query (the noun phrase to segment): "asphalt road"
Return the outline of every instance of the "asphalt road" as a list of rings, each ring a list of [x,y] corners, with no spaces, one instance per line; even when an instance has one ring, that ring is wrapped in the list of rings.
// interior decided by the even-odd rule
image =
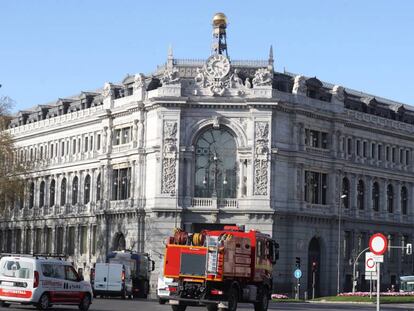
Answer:
[[[89,310],[92,311],[171,311],[171,307],[168,305],[160,305],[156,300],[132,300],[110,299],[95,299]],[[375,311],[375,305],[357,304],[338,304],[316,303],[271,303],[268,310],[292,310],[296,311],[311,310],[334,311],[342,310]],[[414,304],[407,304],[403,305],[381,305],[381,311],[399,311],[414,310]],[[21,310],[35,310],[34,306],[27,306],[13,305],[8,308],[2,310]],[[56,306],[50,310],[65,311],[73,311],[79,309],[75,306]],[[239,304],[238,310],[249,311],[254,311],[252,304]],[[204,307],[188,307],[186,311],[203,311],[207,309]]]

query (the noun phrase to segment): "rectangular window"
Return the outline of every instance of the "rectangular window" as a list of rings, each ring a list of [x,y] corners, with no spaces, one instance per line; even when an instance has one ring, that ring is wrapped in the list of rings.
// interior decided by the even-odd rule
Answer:
[[[63,248],[63,227],[57,227],[56,230],[56,253],[58,254],[62,254],[64,253]]]
[[[396,159],[396,151],[395,147],[392,147],[392,162],[395,163]]]
[[[327,174],[316,172],[309,171],[305,171],[305,201],[312,204],[326,204],[327,186]]]
[[[410,154],[409,150],[404,151],[406,152],[406,155],[405,164],[408,165],[410,164],[410,160],[409,157],[410,159]]]
[[[62,140],[61,145],[61,156],[64,156],[65,146],[65,144]]]
[[[351,253],[352,244],[351,246],[352,240],[352,236],[350,231],[345,231],[344,238],[344,244],[343,248],[344,254],[343,252],[344,257],[346,260],[350,259]]]
[[[100,150],[101,140],[101,136],[99,133],[97,136],[97,150]]]
[[[359,157],[361,154],[360,141],[361,140],[357,140],[356,143],[356,152]]]
[[[378,160],[382,160],[382,145],[378,144]]]
[[[81,138],[78,138],[78,148],[77,149],[79,154],[81,151]]]
[[[35,231],[35,238],[34,253],[41,253],[42,251],[42,230],[41,228],[37,228]]]
[[[75,253],[75,227],[68,227],[67,238],[68,247],[67,252],[69,256],[73,256]]]
[[[88,150],[88,137],[85,137],[84,140],[84,152],[87,152]]]
[[[327,149],[328,145],[327,137],[327,133],[322,132],[314,130],[306,129],[305,130],[305,145],[312,147],[317,148]],[[130,141],[131,137],[130,138],[131,132],[131,128],[127,128],[128,130],[128,142]]]
[[[131,169],[129,168],[124,168],[122,169],[115,169],[113,170],[112,179],[112,200],[124,200],[129,198],[130,194],[130,181]]]
[[[92,234],[91,249],[92,247],[91,252],[91,254],[94,255],[96,254],[96,239],[97,227],[95,224],[92,228]]]
[[[90,136],[90,145],[89,150],[92,151],[93,151],[93,136]]]
[[[32,242],[32,231],[31,229],[27,229],[25,235],[25,246],[24,251],[26,254],[30,254],[32,252],[31,248]]]
[[[81,255],[86,253],[87,251],[87,227],[85,226],[81,226],[80,229],[80,253]]]
[[[121,139],[122,137],[122,144],[130,143],[129,142],[130,140],[131,128],[129,127],[125,128],[123,128],[121,132],[122,136]]]
[[[353,139],[349,138],[347,140],[347,154],[350,155],[352,154],[352,140]]]
[[[46,231],[46,253],[48,254],[52,253],[52,247],[53,243],[52,238],[52,228],[47,228]]]
[[[40,160],[44,159],[43,158],[43,146],[41,146],[40,149]]]
[[[116,129],[114,135],[115,133],[114,138],[113,145],[119,145],[121,142],[121,129]]]
[[[72,142],[72,153],[73,155],[76,154],[76,139],[73,139]]]
[[[366,159],[367,155],[367,143],[365,140],[363,143],[363,157],[365,157]]]
[[[15,233],[16,237],[15,236],[16,246],[16,253],[19,254],[21,253],[22,239],[22,233],[21,229],[16,229]]]
[[[400,162],[398,163],[403,164],[404,164],[403,161],[403,150],[401,149],[399,149],[399,154]]]
[[[66,143],[66,150],[65,148],[66,152],[66,155],[69,155],[70,151],[69,144],[69,140],[67,140]]]
[[[376,147],[375,143],[372,143],[371,148],[371,158],[374,159],[375,159],[375,151]]]
[[[390,147],[388,146],[386,146],[386,161],[389,161],[390,159]]]

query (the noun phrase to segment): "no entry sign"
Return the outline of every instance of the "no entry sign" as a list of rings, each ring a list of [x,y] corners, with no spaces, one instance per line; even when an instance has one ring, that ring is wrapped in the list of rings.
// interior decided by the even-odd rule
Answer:
[[[377,234],[372,235],[369,241],[369,247],[371,252],[376,255],[381,255],[385,253],[387,249],[388,245],[387,239],[384,235],[380,233],[375,233]]]

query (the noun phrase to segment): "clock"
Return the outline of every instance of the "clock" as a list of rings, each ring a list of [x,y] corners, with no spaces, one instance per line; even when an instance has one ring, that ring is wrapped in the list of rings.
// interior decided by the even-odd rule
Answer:
[[[230,63],[228,59],[224,56],[220,54],[216,54],[209,57],[206,62],[206,70],[209,75],[215,78],[222,78],[226,76],[229,73],[230,69]]]

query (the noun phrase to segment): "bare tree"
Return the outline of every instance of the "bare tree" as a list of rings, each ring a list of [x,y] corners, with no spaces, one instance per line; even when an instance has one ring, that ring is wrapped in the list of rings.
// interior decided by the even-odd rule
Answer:
[[[9,124],[12,118],[10,112],[14,103],[15,102],[8,97],[0,97],[0,215],[4,215],[5,209],[8,207],[13,207],[17,201],[23,203],[24,195],[24,176],[27,171],[25,165],[22,161],[18,161],[14,145],[13,138],[7,130]]]

